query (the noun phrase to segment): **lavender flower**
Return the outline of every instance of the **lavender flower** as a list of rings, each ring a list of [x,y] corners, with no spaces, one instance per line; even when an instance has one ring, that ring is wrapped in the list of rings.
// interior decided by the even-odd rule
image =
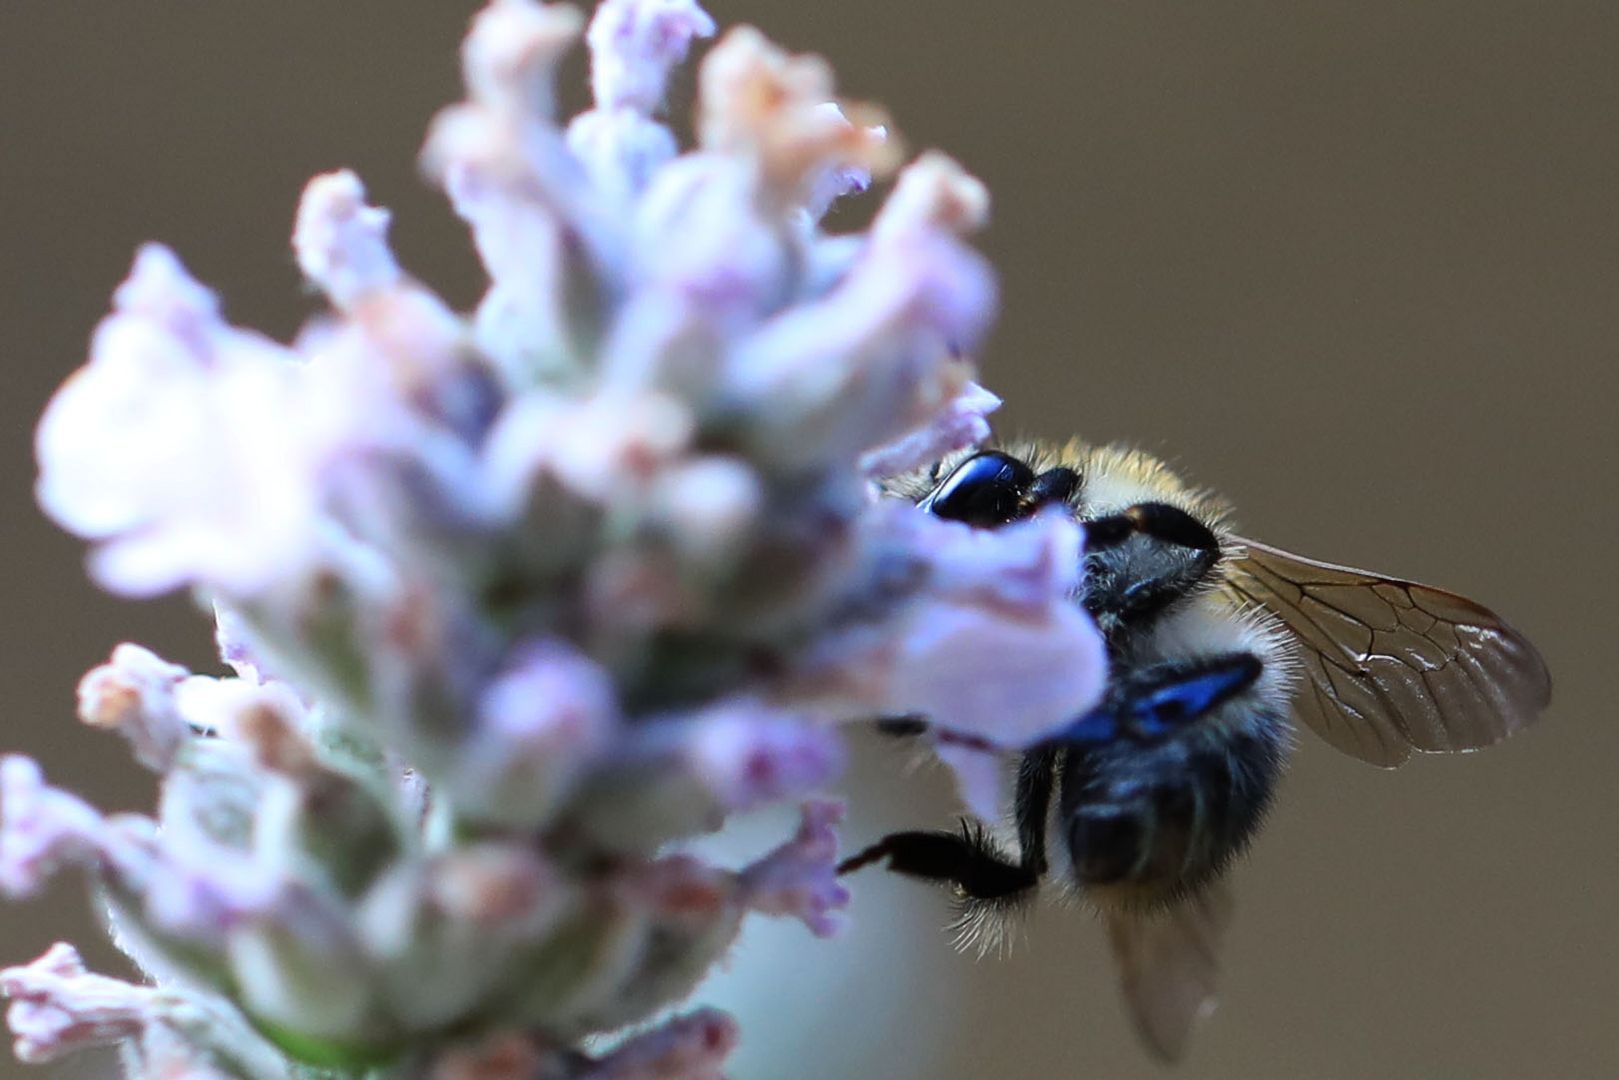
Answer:
[[[0,761],[0,890],[26,898],[64,866],[86,871],[117,941],[155,981],[137,986],[86,973],[69,945],[0,975],[22,1060],[48,1061],[84,1046],[118,1042],[135,1077],[294,1077],[312,1068],[442,1077],[715,1078],[737,1036],[728,1019],[700,1010],[586,1055],[579,1041],[643,1023],[687,997],[753,913],[800,920],[815,936],[833,933],[850,898],[834,877],[839,805],[821,796],[842,768],[841,723],[898,714],[929,716],[974,810],[995,813],[995,748],[1025,747],[1096,701],[1105,671],[1098,633],[1073,602],[1081,536],[1061,514],[985,535],[880,497],[877,481],[983,439],[998,399],[976,384],[971,360],[996,308],[993,275],[964,238],[988,216],[984,188],[937,152],[904,167],[868,234],[829,235],[820,224],[829,203],[887,177],[901,163],[899,144],[873,109],[838,102],[824,61],[785,54],[748,27],[724,35],[702,62],[695,146],[687,151],[657,115],[669,73],[715,24],[692,0],[604,0],[588,29],[595,107],[563,124],[556,115],[553,72],[584,26],[571,6],[495,0],[475,20],[463,52],[467,98],[433,121],[423,162],[471,228],[490,283],[474,314],[458,315],[398,263],[357,176],[339,171],[310,181],[292,235],[297,262],[331,307],[288,345],[236,328],[168,249],[142,248],[81,368],[53,399],[38,429],[39,499],[53,519],[92,542],[91,574],[110,591],[141,597],[187,587],[213,610],[228,677],[196,675],[127,644],[80,684],[80,719],[121,734],[162,783],[154,815],[106,817],[17,755]],[[785,800],[803,804],[797,834],[738,870],[708,865],[683,848],[733,813]]]

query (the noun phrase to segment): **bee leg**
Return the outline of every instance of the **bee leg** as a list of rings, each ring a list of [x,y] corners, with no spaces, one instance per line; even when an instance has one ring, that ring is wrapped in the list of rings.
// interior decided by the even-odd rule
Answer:
[[[1056,749],[1037,749],[1024,754],[1019,771],[1016,800],[1019,858],[1015,861],[999,848],[983,828],[964,820],[959,832],[921,831],[895,833],[841,862],[836,871],[842,875],[886,859],[889,871],[953,886],[968,900],[1004,900],[1016,897],[1036,887],[1047,869],[1045,849],[1046,818],[1055,782]]]
[[[1158,664],[1130,673],[1115,682],[1100,705],[1045,741],[1050,746],[1094,746],[1112,744],[1123,740],[1147,745],[1167,739],[1250,687],[1264,670],[1261,661],[1251,653],[1240,652]]]
[[[1025,752],[1020,762],[1014,804],[1014,813],[1020,850],[1020,864],[1032,872],[1036,880],[1047,871],[1046,834],[1048,813],[1055,786],[1058,750],[1050,747],[1039,747]]]
[[[995,900],[1024,892],[1038,883],[1040,873],[1009,858],[999,850],[981,828],[964,820],[959,832],[921,831],[893,833],[839,864],[838,874],[846,874],[885,859],[889,870],[925,880],[952,885],[965,897],[976,900]]]
[[[875,721],[874,726],[878,733],[891,738],[913,738],[926,733],[929,729],[928,723],[919,717],[913,716],[884,717]]]

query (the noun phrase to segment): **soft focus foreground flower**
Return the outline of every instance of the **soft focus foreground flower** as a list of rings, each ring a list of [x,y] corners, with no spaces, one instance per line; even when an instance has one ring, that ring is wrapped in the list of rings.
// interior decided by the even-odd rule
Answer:
[[[837,804],[818,797],[842,765],[838,722],[907,714],[931,719],[976,811],[995,812],[995,748],[1024,747],[1095,702],[1104,673],[1098,634],[1074,603],[1080,534],[1060,513],[987,535],[878,497],[874,482],[983,439],[996,398],[976,384],[970,360],[995,309],[993,276],[962,238],[987,217],[983,187],[937,152],[904,167],[869,233],[829,235],[819,223],[829,204],[896,169],[899,145],[872,109],[837,103],[824,61],[785,54],[747,27],[721,38],[702,63],[695,147],[685,152],[656,115],[670,71],[715,25],[691,0],[606,0],[588,28],[595,107],[562,125],[554,113],[553,69],[585,27],[573,7],[495,0],[475,21],[463,51],[467,97],[434,121],[423,160],[472,230],[490,280],[476,313],[462,318],[397,264],[385,241],[388,219],[347,171],[313,179],[296,218],[294,253],[331,308],[286,346],[229,325],[216,299],[163,247],[143,248],[79,370],[51,402],[38,431],[40,502],[64,526],[94,542],[91,571],[111,591],[145,596],[187,586],[214,609],[229,677],[198,676],[127,644],[81,683],[79,717],[123,736],[163,786],[155,815],[106,817],[19,756],[0,759],[0,889],[25,897],[68,864],[89,873],[117,941],[156,981],[139,987],[86,973],[68,945],[0,975],[20,1058],[42,1062],[91,1044],[120,1043],[136,1076],[279,1077],[326,1069],[447,1077],[717,1077],[736,1035],[726,1018],[701,1010],[589,1055],[578,1040],[644,1022],[684,998],[729,947],[748,912],[796,918],[817,936],[833,933],[848,896],[835,879]],[[737,812],[786,799],[803,802],[799,832],[740,870],[709,866],[680,848]]]

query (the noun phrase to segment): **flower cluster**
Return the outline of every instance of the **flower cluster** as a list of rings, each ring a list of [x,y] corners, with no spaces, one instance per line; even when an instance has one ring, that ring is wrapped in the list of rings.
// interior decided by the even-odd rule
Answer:
[[[87,973],[70,945],[0,975],[20,1059],[45,1062],[90,1045],[121,1044],[134,1076],[266,1080],[328,1070],[445,1077],[716,1077],[736,1035],[726,1017],[700,1009],[588,1054],[580,1041],[644,1022],[686,998],[754,911],[831,934],[849,897],[835,879],[837,803],[820,796],[841,767],[840,722],[912,714],[972,737],[949,744],[971,806],[994,812],[994,761],[975,746],[1022,747],[1093,703],[1104,675],[1100,640],[1074,603],[1080,535],[1060,513],[986,535],[879,496],[880,480],[982,439],[995,397],[974,384],[970,359],[994,313],[993,276],[963,238],[987,216],[984,189],[946,156],[927,152],[904,167],[896,141],[872,110],[838,103],[824,62],[784,53],[748,27],[725,34],[702,61],[692,149],[657,117],[668,75],[715,25],[693,0],[605,0],[588,25],[567,5],[495,0],[475,19],[463,51],[466,97],[434,120],[422,160],[471,230],[490,282],[475,313],[457,313],[397,263],[386,242],[388,219],[348,171],[316,177],[305,191],[292,238],[299,265],[330,306],[289,345],[235,327],[168,249],[142,249],[82,367],[55,396],[38,429],[39,501],[60,524],[93,542],[92,576],[131,597],[189,588],[214,612],[227,677],[195,674],[127,644],[80,684],[79,719],[121,735],[162,784],[154,815],[106,817],[18,755],[0,760],[0,891],[25,898],[68,865],[87,872],[117,941],[155,981],[139,986]],[[802,804],[798,832],[740,870],[707,865],[682,848],[732,813],[786,800]],[[554,68],[582,32],[590,48],[594,107],[562,124],[554,108]],[[898,172],[869,231],[835,235],[822,226],[828,207]]]

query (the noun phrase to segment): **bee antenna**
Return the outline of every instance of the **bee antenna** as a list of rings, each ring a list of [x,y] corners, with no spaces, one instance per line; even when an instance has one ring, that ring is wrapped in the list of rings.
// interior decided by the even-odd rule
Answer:
[[[1037,475],[1028,488],[1024,500],[1030,512],[1052,503],[1068,503],[1082,484],[1081,475],[1074,469],[1064,466],[1055,466]]]

